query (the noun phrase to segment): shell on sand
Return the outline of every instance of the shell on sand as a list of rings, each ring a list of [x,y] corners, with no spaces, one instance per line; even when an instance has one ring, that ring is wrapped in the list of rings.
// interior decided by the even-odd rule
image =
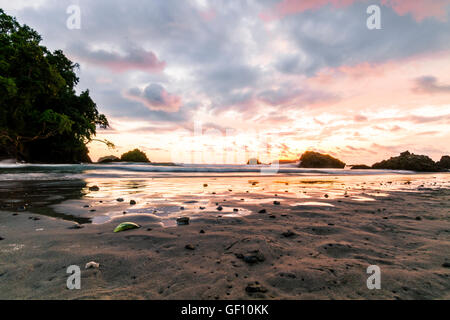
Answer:
[[[99,268],[100,264],[99,266],[99,263],[92,261],[91,261],[87,263],[86,262],[85,269],[94,268]]]

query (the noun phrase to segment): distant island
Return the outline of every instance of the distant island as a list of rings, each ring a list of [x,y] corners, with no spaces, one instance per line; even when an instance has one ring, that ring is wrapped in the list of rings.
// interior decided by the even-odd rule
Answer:
[[[146,154],[142,151],[136,148],[130,151],[123,153],[120,158],[116,156],[112,155],[101,157],[97,160],[97,163],[102,164],[122,162],[144,163],[152,165],[171,166],[176,166],[176,164],[169,162],[151,162],[148,158]]]

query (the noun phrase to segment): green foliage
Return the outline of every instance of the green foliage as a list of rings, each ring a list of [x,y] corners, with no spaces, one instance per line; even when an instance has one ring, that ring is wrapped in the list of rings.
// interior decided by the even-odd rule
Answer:
[[[51,53],[46,47],[40,45],[41,38],[38,33],[25,25],[20,25],[14,18],[7,15],[0,8],[0,149],[4,149],[12,157],[31,162],[70,162],[89,161],[88,151],[85,145],[92,140],[96,133],[96,127],[105,128],[109,125],[105,116],[99,113],[87,90],[77,95],[74,89],[79,80],[74,71],[79,65],[69,60],[60,49]]]
[[[121,161],[130,162],[150,162],[145,153],[139,150],[139,149],[135,149],[131,151],[129,151],[121,155]]]

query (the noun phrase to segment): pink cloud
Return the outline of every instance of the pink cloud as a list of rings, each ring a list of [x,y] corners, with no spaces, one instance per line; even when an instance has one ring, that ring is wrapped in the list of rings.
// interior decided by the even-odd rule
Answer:
[[[114,72],[120,73],[132,70],[137,70],[151,72],[160,72],[165,69],[166,63],[163,61],[159,60],[154,52],[145,50],[140,48],[129,48],[127,53],[123,55],[117,53],[104,50],[92,50],[82,47],[75,47],[70,50],[72,55],[76,57],[76,58],[94,65],[102,66],[107,68]]]
[[[446,7],[450,4],[450,0],[381,0],[381,4],[392,8],[397,14],[402,15],[411,14],[417,21],[421,21],[429,17],[433,17],[443,21],[446,17]],[[285,16],[303,12],[310,10],[317,10],[327,5],[331,5],[336,8],[341,8],[346,7],[356,2],[368,2],[365,0],[283,0],[269,10],[259,15],[261,19],[267,22],[274,20],[283,18]]]

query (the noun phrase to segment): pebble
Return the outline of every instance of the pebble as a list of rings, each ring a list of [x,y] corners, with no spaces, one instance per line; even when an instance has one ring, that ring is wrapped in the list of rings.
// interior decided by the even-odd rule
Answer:
[[[0,241],[3,240],[4,240],[4,238],[0,236]]]
[[[89,190],[92,191],[99,191],[99,187],[96,185],[89,187]]]
[[[289,230],[287,231],[282,233],[283,236],[289,238],[287,237],[291,237],[297,234],[295,234],[295,233]]]
[[[419,221],[423,219],[419,216],[414,219]]]
[[[79,229],[83,228],[83,226],[79,224],[75,224],[67,228],[70,229]]]
[[[86,263],[85,268],[85,269],[94,268],[99,268],[100,264],[99,266],[99,263],[93,261]]]
[[[203,183],[203,187],[208,187],[208,184],[205,183],[204,185]]]
[[[125,201],[124,200],[123,198],[117,198],[116,201],[121,202]]]
[[[199,233],[204,234],[205,232],[203,229],[202,230],[201,229]]]
[[[223,207],[222,206],[218,206],[217,209],[218,211],[222,211],[223,209]]]
[[[17,208],[17,211],[21,212],[26,211],[26,207],[25,206],[21,206]]]
[[[195,250],[195,246],[191,244],[187,244],[185,247],[185,249],[191,250]]]
[[[238,212],[239,210],[236,208],[233,209],[234,212]]]
[[[280,202],[278,201],[274,201],[273,204],[276,205],[280,205]]]
[[[135,205],[136,203],[136,201],[134,200],[130,200],[130,205]]]
[[[200,210],[204,210],[206,208],[202,206],[199,207]]]
[[[262,209],[257,212],[259,213],[266,213],[267,212],[266,209]]]
[[[450,268],[450,263],[448,262],[446,262],[442,264],[442,267],[449,268]]]
[[[176,221],[178,225],[188,225],[189,223],[190,218],[188,217],[180,217],[179,219],[178,217]]]
[[[256,281],[252,283],[250,283],[246,286],[245,291],[249,293],[263,293],[267,292],[267,289],[259,284],[260,283]]]

